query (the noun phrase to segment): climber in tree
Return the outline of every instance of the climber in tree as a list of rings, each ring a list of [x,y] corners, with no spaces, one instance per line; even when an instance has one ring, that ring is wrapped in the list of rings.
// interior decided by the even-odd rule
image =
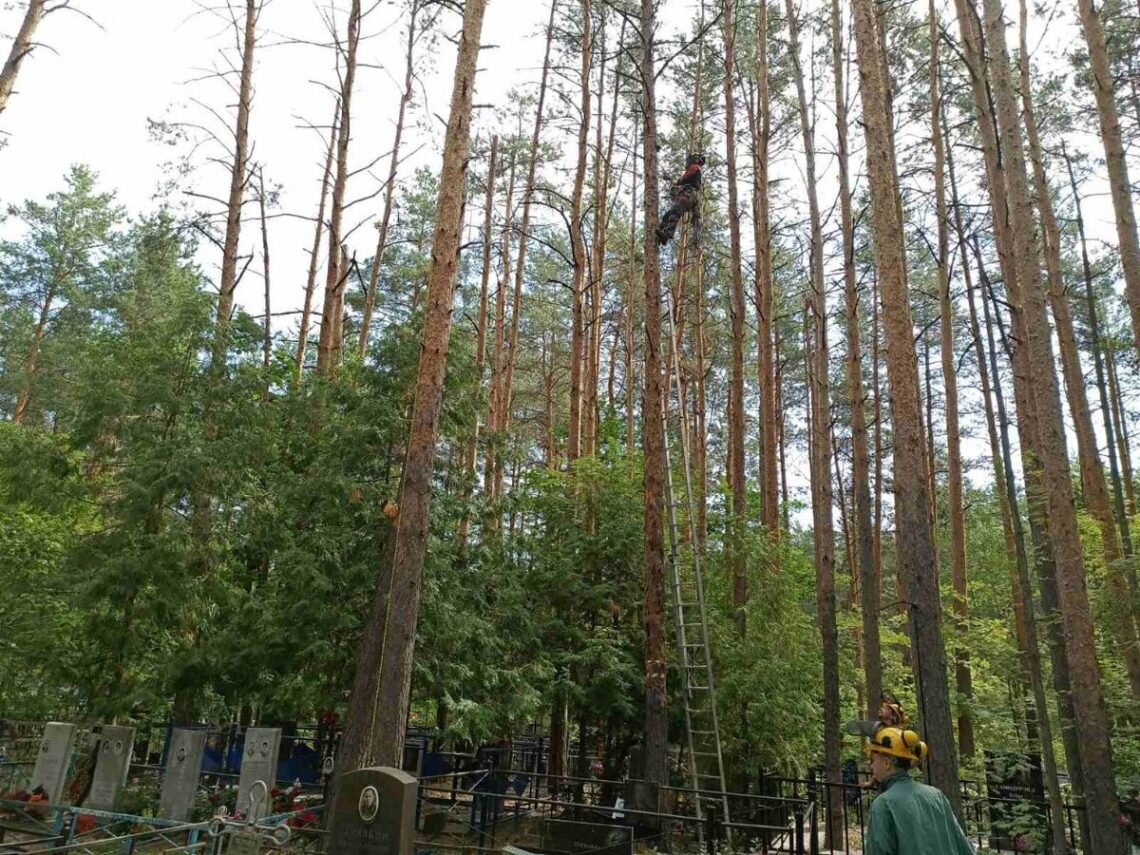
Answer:
[[[686,168],[680,179],[672,185],[670,194],[673,198],[672,206],[662,215],[656,234],[659,244],[663,246],[671,240],[681,218],[685,213],[698,210],[700,192],[702,180],[702,168],[706,160],[701,153],[690,153],[686,160]]]

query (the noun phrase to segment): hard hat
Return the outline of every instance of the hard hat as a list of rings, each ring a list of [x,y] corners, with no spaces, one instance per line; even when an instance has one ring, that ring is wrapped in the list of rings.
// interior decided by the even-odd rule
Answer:
[[[926,758],[929,752],[928,746],[923,742],[915,731],[902,729],[894,727],[882,727],[873,735],[869,748],[871,752],[882,754],[913,762],[921,762]]]

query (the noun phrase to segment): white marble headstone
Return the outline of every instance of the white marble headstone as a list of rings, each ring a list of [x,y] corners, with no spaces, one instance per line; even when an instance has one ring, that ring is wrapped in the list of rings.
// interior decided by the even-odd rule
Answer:
[[[126,783],[133,751],[135,728],[122,726],[104,725],[97,737],[99,741],[98,754],[92,778],[92,783],[84,806],[96,810],[111,811],[115,809],[119,794]]]
[[[45,725],[31,780],[30,789],[42,786],[47,794],[49,802],[55,804],[61,803],[63,798],[63,790],[74,750],[77,729],[75,724],[50,722]]]
[[[272,791],[275,784],[281,735],[281,728],[267,728],[251,727],[246,730],[236,807],[238,812],[254,820],[258,819],[269,814],[272,806],[270,797],[267,793],[265,798],[251,806],[251,794],[256,781],[263,781],[268,791]]]
[[[177,728],[172,731],[162,781],[159,816],[170,820],[185,821],[189,818],[197,793],[207,734],[206,730]]]

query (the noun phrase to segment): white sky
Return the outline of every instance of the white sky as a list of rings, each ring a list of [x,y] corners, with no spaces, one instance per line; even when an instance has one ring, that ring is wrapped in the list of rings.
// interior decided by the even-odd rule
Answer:
[[[38,35],[46,45],[26,61],[7,111],[0,116],[0,132],[8,133],[8,146],[0,151],[0,203],[6,205],[58,189],[69,164],[79,161],[92,166],[132,213],[153,210],[162,163],[174,154],[148,137],[147,118],[210,122],[208,113],[195,99],[221,111],[234,100],[218,80],[191,82],[220,62],[220,49],[233,47],[229,25],[191,0],[73,0],[99,22],[99,28],[75,14],[63,13],[47,18]],[[327,86],[335,80],[331,49],[288,43],[297,40],[328,41],[321,14],[333,6],[342,31],[346,0],[270,0],[262,16],[252,120],[255,160],[265,163],[267,181],[284,186],[280,210],[311,217],[315,210],[325,143],[303,123],[329,124],[332,102]],[[374,192],[385,174],[403,73],[403,3],[381,0],[366,22],[353,114],[352,169],[381,158],[370,171],[351,180],[350,199]],[[537,84],[543,44],[541,34],[549,9],[546,0],[489,0],[483,43],[499,47],[482,52],[475,102],[496,106],[479,114],[475,133],[506,125],[513,107],[507,93],[518,84]],[[405,178],[420,164],[439,168],[439,119],[446,118],[454,59],[454,47],[442,40],[422,72],[404,152],[418,150],[400,170]],[[271,222],[274,313],[296,309],[300,305],[313,227],[306,221],[282,217]],[[1073,25],[1076,10],[1061,6],[1037,61],[1047,67],[1045,53],[1080,33]],[[1085,206],[1091,234],[1113,240],[1112,212],[1106,198]],[[256,314],[262,311],[262,286],[256,261],[239,287],[238,300]],[[205,169],[196,178],[199,191],[222,198],[229,178],[221,168]],[[694,12],[697,0],[668,0],[664,14],[671,27],[683,26]],[[15,33],[25,4],[0,2],[0,35]],[[376,232],[366,223],[348,243],[361,259],[371,256]],[[821,205],[830,208],[835,178],[829,157],[821,157]],[[817,149],[831,150],[832,125],[826,106],[819,113]],[[347,225],[379,216],[380,198],[353,208]],[[252,222],[243,233],[242,252],[251,252],[261,239]],[[202,249],[203,266],[216,271],[219,253],[207,244]],[[802,185],[802,173],[790,162],[788,177]],[[447,33],[458,30],[458,17],[447,14]],[[861,132],[852,135],[853,150],[862,149]],[[1085,140],[1085,150],[1096,150],[1096,140]],[[826,104],[831,90],[820,92]]]

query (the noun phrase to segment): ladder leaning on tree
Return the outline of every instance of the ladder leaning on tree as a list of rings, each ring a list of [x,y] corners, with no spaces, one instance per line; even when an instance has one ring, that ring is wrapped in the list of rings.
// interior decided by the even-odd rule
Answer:
[[[720,813],[730,840],[730,819],[726,780],[717,713],[714,674],[708,628],[700,551],[697,547],[696,528],[696,509],[690,460],[690,431],[683,405],[680,352],[681,348],[674,316],[672,289],[666,287],[666,313],[668,317],[670,353],[667,363],[667,390],[662,400],[665,443],[665,482],[670,542],[668,561],[685,709],[687,766],[697,820],[704,820],[708,810]],[[678,528],[678,496],[674,486],[670,445],[669,404],[675,394],[679,414],[680,452],[684,482],[685,517],[688,534],[689,560],[682,569],[681,552],[683,545]]]

